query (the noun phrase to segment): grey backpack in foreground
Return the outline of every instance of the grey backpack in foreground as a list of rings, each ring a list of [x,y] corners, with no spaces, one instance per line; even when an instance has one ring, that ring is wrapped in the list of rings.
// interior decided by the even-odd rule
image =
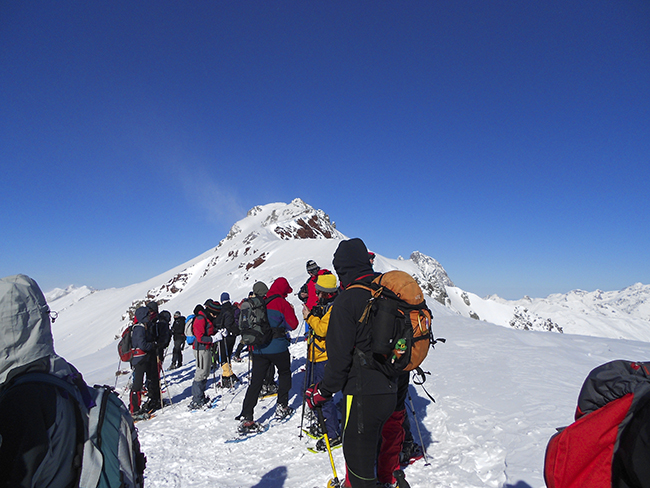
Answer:
[[[89,387],[78,377],[74,384],[49,373],[27,373],[13,380],[11,387],[32,382],[47,383],[55,386],[70,397],[74,403],[79,425],[83,424],[84,431],[83,439],[78,437],[83,444],[79,450],[83,452],[79,488],[140,488],[144,486],[144,473],[146,458],[141,451],[136,429],[129,411],[113,390],[107,386],[99,386]]]

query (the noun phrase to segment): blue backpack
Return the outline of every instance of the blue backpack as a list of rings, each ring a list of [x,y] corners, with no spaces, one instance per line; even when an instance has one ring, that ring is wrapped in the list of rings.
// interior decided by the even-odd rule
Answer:
[[[195,339],[194,333],[193,330],[193,323],[195,316],[193,313],[186,318],[185,332],[186,340],[188,345],[192,345],[194,343]]]
[[[143,488],[146,456],[141,452],[136,429],[129,411],[110,386],[97,386],[89,387],[80,379],[74,384],[54,375],[46,373],[28,373],[17,378],[9,389],[18,385],[31,382],[46,383],[56,386],[74,400],[76,414],[79,426],[83,423],[84,429],[83,436],[78,433],[79,452],[83,452],[79,482],[79,488]]]

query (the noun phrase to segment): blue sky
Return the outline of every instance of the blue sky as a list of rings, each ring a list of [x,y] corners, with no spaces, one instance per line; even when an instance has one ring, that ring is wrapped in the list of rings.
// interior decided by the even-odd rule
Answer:
[[[74,284],[103,288],[124,286],[153,277],[215,246],[251,206],[300,198],[329,214],[344,235],[363,238],[371,249],[392,258],[418,250],[439,260],[457,286],[480,295],[496,293],[506,298],[535,297],[577,289],[616,290],[637,282],[650,283],[649,177],[650,154],[650,4],[647,0],[513,1],[232,1],[87,1],[4,2],[0,8],[0,231],[0,274],[29,273],[46,289]]]

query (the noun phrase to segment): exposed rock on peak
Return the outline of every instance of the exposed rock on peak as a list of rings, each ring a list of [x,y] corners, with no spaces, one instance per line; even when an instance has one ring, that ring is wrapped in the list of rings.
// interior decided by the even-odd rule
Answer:
[[[424,293],[432,297],[440,303],[446,306],[448,297],[445,286],[455,286],[440,263],[433,258],[417,251],[411,254],[410,259],[416,264],[420,271],[422,278],[418,280],[416,276],[416,278]]]
[[[270,215],[262,222],[262,226],[267,228],[272,231],[283,240],[298,239],[319,239],[344,238],[337,230],[335,224],[331,222],[329,216],[321,210],[315,209],[297,197],[289,204],[280,208],[273,209]]]

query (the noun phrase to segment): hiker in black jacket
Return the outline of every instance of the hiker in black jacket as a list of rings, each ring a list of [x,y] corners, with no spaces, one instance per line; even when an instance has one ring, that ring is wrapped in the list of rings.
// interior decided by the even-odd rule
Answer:
[[[162,408],[160,386],[157,363],[158,363],[157,350],[158,346],[153,336],[150,307],[139,307],[135,312],[134,323],[132,333],[133,356],[131,360],[131,365],[134,371],[130,397],[130,410],[133,415],[138,415]],[[141,405],[142,394],[145,373],[147,375],[149,400]]]
[[[368,322],[360,323],[360,319],[371,295],[367,289],[349,288],[356,283],[362,283],[368,286],[375,276],[368,257],[368,251],[362,240],[357,238],[341,242],[334,255],[333,264],[344,289],[333,303],[327,336],[328,365],[322,381],[306,391],[308,406],[315,408],[326,402],[336,391],[343,391],[347,405],[344,417],[343,450],[346,462],[346,486],[375,488],[377,480],[375,468],[377,457],[377,447],[381,437],[382,426],[395,410],[397,387],[396,382],[379,371],[364,365],[360,353],[370,354],[371,337]]]
[[[172,361],[170,369],[175,369],[181,367],[183,360],[182,351],[185,345],[186,337],[184,333],[186,318],[182,316],[180,311],[176,311],[174,314],[174,321],[171,330],[174,343],[172,355]]]
[[[215,330],[223,332],[224,337],[219,343],[219,356],[222,369],[222,373],[221,386],[225,388],[231,388],[238,380],[237,376],[232,371],[230,359],[239,330],[235,318],[235,308],[230,301],[230,297],[227,292],[223,292],[220,297],[222,305],[221,308],[221,313],[215,323]]]

